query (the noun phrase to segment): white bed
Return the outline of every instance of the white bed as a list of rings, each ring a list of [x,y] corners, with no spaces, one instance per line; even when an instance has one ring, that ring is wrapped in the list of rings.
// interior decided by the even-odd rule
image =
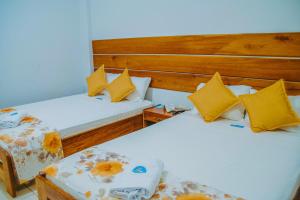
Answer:
[[[186,112],[157,124],[136,132],[105,143],[101,144],[101,148],[137,158],[159,158],[164,162],[165,168],[180,177],[189,180],[193,180],[219,189],[227,193],[233,194],[251,200],[284,200],[291,199],[300,183],[299,179],[300,171],[300,134],[283,132],[274,132],[254,134],[246,123],[244,128],[239,128],[231,126],[231,124],[242,124],[232,121],[223,119],[212,123],[206,123],[196,114],[190,112]],[[51,178],[52,181],[76,197],[78,193],[69,186],[78,183],[69,183],[68,187],[63,183]],[[72,160],[72,156],[69,156],[66,160]]]
[[[86,94],[79,94],[76,95],[53,99],[45,101],[18,106],[15,108],[26,111],[29,114],[35,116],[44,121],[50,126],[56,128],[60,132],[63,139],[73,136],[80,133],[104,126],[142,113],[144,109],[152,106],[151,102],[146,100],[128,101],[124,101],[116,103],[111,103],[109,99],[105,96],[90,97]]]

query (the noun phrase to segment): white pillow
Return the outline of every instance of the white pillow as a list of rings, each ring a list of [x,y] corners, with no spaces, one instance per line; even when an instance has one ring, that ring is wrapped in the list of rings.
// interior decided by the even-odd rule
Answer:
[[[139,100],[144,100],[146,93],[151,81],[151,78],[149,77],[131,77],[131,79],[136,88],[135,92],[134,92],[125,98],[131,101]]]
[[[106,79],[108,84],[109,84],[121,74],[118,74],[106,73]],[[110,98],[109,92],[105,89],[103,91],[103,95],[104,95],[108,98]]]
[[[228,111],[222,114],[221,117],[227,119],[239,121],[243,119],[244,117],[245,112],[245,108],[241,105],[243,104],[238,104]],[[231,86],[225,86],[227,87],[237,96],[244,94],[249,94],[250,92],[251,87],[250,86],[240,85],[235,85]],[[205,83],[201,83],[197,86],[197,90],[205,86]],[[196,108],[195,109],[194,107],[193,112],[198,112]]]
[[[288,96],[290,102],[293,108],[300,118],[300,96]],[[300,125],[296,126],[292,126],[281,128],[283,130],[290,132],[295,132],[300,133]]]
[[[151,78],[149,77],[135,77],[131,76],[131,79],[137,90],[125,98],[131,101],[134,101],[139,99],[144,100],[146,93],[151,81]],[[110,83],[120,75],[121,74],[118,74],[106,73],[107,82]],[[110,96],[107,90],[104,90],[103,93],[105,96],[110,97]]]
[[[288,98],[294,110],[295,110],[299,117],[300,117],[300,96],[288,96]],[[292,126],[281,128],[283,130],[290,132],[295,132],[300,133],[300,125],[296,126]],[[257,90],[255,89],[251,89],[250,92],[250,94],[253,94],[257,92]],[[250,122],[248,114],[246,113],[245,121]]]

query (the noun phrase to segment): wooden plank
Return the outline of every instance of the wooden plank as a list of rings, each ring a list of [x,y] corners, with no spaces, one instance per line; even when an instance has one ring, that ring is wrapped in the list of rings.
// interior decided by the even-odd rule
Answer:
[[[128,38],[123,39],[101,40],[93,40],[93,53],[96,54],[190,54],[213,55],[235,55],[258,56],[291,56],[295,57],[300,56],[300,35],[299,31],[294,33],[265,33],[243,34],[230,34],[208,35],[171,36],[163,37]]]
[[[144,77],[151,77],[152,79],[151,83],[151,87],[171,90],[189,92],[194,92],[198,84],[202,82],[207,82],[211,77],[211,75],[196,74],[186,73],[162,72],[152,71],[143,71],[129,70],[129,74],[133,76]],[[248,85],[253,87],[257,89],[260,89],[268,86],[275,82],[276,80],[257,79],[237,77],[223,76],[222,77],[224,84],[231,85]],[[300,94],[300,82],[285,81],[288,94],[295,95]],[[106,72],[115,73],[121,73],[123,69],[106,68]]]
[[[16,189],[17,185],[16,180],[14,174],[12,159],[10,155],[5,149],[1,148],[0,149],[0,159],[2,163],[2,169],[1,169],[3,172],[2,177],[1,179],[3,180],[7,193],[12,197],[16,197]]]
[[[94,64],[96,68],[103,64],[107,67],[112,68],[122,68],[126,67],[133,70],[157,71],[166,72],[201,74],[209,75],[213,74],[217,71],[223,76],[239,77],[248,78],[262,79],[277,80],[282,78],[288,81],[300,81],[300,59],[274,58],[243,57],[212,56],[189,56],[155,55],[94,55]]]
[[[36,186],[39,200],[74,200],[77,198],[75,198],[70,194],[65,191],[61,188],[56,185],[49,180],[47,179],[45,174],[40,174],[42,175],[39,175],[35,178],[36,182]]]
[[[62,143],[65,157],[66,157],[72,154],[80,151],[87,148],[113,139],[132,132],[140,129],[143,128],[143,117],[141,113],[140,115],[134,116],[105,126],[83,133],[74,136],[69,138],[63,139]]]

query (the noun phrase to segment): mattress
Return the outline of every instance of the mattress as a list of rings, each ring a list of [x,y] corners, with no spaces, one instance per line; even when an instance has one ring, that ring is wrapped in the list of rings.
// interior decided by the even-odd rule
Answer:
[[[300,183],[299,179],[300,171],[300,135],[295,133],[290,133],[278,131],[255,134],[250,130],[249,125],[224,119],[211,123],[206,123],[196,114],[187,112],[133,133],[113,140],[100,145],[102,149],[115,152],[135,158],[158,158],[163,161],[166,169],[171,172],[184,179],[191,180],[217,188],[228,193],[252,200],[284,200],[291,199]],[[51,178],[53,182],[76,197],[76,191],[55,179]],[[244,129],[232,125],[245,125]]]
[[[112,103],[108,98],[104,96],[90,97],[86,94],[80,94],[76,95],[53,99],[19,106],[15,107],[19,110],[24,110],[29,114],[35,116],[44,121],[51,127],[56,128],[60,133],[62,138],[66,138],[84,132],[112,123],[137,115],[142,113],[144,109],[152,106],[151,102],[146,100],[130,101],[124,101],[116,103]]]

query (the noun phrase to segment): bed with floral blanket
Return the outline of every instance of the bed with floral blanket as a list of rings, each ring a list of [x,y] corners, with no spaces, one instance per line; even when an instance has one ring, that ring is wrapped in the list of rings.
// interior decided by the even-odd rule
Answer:
[[[28,115],[23,118],[19,126],[12,128],[0,129],[0,147],[8,152],[11,156],[13,161],[14,169],[17,178],[16,182],[19,184],[32,180],[37,175],[40,170],[50,164],[59,160],[63,158],[63,153],[62,144],[61,140],[60,135],[54,128],[50,127],[44,122],[37,118],[33,116]],[[0,110],[0,115],[5,113],[5,114],[17,111],[13,108],[9,108]]]
[[[290,133],[282,131],[267,132],[255,135],[251,130],[247,122],[236,122],[229,120],[221,119],[213,123],[205,123],[198,114],[186,112],[128,135],[124,136],[102,144],[98,147],[111,152],[118,152],[118,155],[112,154],[111,156],[121,160],[124,159],[119,154],[136,159],[150,158],[163,161],[165,171],[174,174],[166,177],[174,177],[175,181],[167,182],[170,186],[166,193],[158,192],[159,197],[166,197],[175,198],[174,194],[199,193],[205,188],[204,193],[213,199],[227,199],[240,197],[247,199],[264,200],[268,199],[277,200],[288,200],[293,199],[300,184],[300,135],[296,133]],[[53,183],[55,190],[70,194],[77,199],[86,197],[97,198],[108,193],[102,182],[111,181],[111,177],[104,178],[93,175],[97,170],[97,162],[95,150],[91,149],[64,159],[46,170],[49,175],[43,179],[44,183]],[[190,185],[196,191],[186,188],[186,183],[195,183]],[[232,126],[232,123],[243,125],[243,129]],[[75,199],[73,198],[61,198],[65,199]]]
[[[98,145],[73,155],[47,167],[43,170],[46,174],[48,178],[68,192],[73,195],[75,199],[89,199],[93,200],[100,199],[114,199],[109,195],[109,191],[113,186],[117,178],[121,173],[125,173],[122,169],[131,162],[131,159],[118,153],[106,151],[101,148],[101,145]],[[242,200],[244,199],[233,195],[225,193],[217,189],[191,181],[178,178],[168,171],[164,171],[159,184],[156,189],[155,193],[152,197],[152,199],[161,199],[166,200],[179,199],[184,200],[192,197],[204,200]]]

